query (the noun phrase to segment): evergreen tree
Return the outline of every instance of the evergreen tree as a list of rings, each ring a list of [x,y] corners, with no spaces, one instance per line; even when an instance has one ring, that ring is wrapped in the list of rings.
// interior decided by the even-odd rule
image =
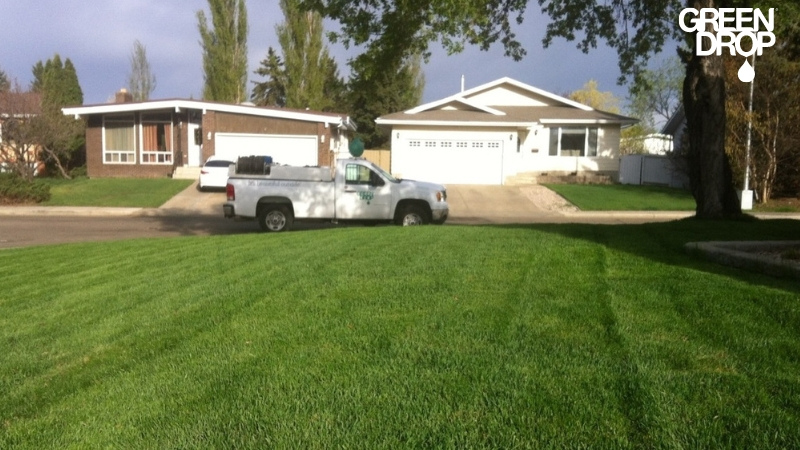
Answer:
[[[247,99],[247,40],[248,26],[245,0],[208,0],[211,13],[211,28],[209,28],[205,13],[201,10],[197,12],[198,26],[201,37],[201,43],[203,50],[203,63],[205,82],[203,96],[204,100],[239,103]]]
[[[421,70],[421,56],[417,55],[400,64],[395,64],[395,68],[387,67],[385,71],[374,72],[365,67],[361,67],[354,61],[352,65],[355,73],[351,78],[349,88],[349,109],[351,116],[358,126],[358,133],[367,148],[385,148],[389,139],[389,130],[377,127],[374,120],[379,116],[412,108],[420,103],[424,89],[424,76]]]
[[[0,92],[7,92],[10,90],[11,86],[10,82],[5,72],[1,70],[0,71]]]
[[[63,107],[81,105],[83,101],[83,94],[79,83],[76,69],[68,57],[62,64],[61,57],[57,54],[44,63],[40,61],[35,64],[32,70],[34,77],[31,87],[31,91],[39,93],[41,97],[41,114],[32,119],[37,143],[41,151],[41,157],[50,170],[57,170],[62,176],[69,178],[68,171],[69,167],[83,163],[84,127],[83,122],[64,115],[61,110]]]
[[[135,40],[133,49],[130,57],[131,67],[131,71],[128,77],[128,88],[135,101],[147,101],[156,87],[156,76],[152,74],[149,62],[146,53],[146,48],[139,40]]]
[[[283,62],[272,47],[269,47],[267,57],[261,61],[261,65],[254,73],[262,77],[266,77],[268,80],[261,82],[254,82],[254,87],[251,95],[251,99],[257,106],[275,106],[282,107],[286,105],[286,73]]]

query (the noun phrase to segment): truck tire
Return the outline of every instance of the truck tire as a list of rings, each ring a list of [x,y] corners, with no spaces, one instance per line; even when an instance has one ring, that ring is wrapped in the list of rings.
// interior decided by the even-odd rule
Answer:
[[[263,231],[276,232],[286,231],[286,230],[290,229],[293,221],[293,216],[288,207],[284,205],[276,204],[269,204],[261,207],[258,216],[259,225]]]
[[[404,207],[399,216],[397,221],[398,225],[407,226],[425,225],[430,222],[428,214],[422,207],[412,204]]]

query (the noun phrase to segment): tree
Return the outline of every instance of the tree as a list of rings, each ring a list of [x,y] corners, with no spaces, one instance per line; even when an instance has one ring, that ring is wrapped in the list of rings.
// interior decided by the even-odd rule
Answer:
[[[0,71],[0,93],[4,92],[8,92],[11,88],[11,85],[9,80],[5,72],[1,70]]]
[[[331,76],[338,78],[337,74],[332,74],[329,67],[335,65],[323,41],[324,30],[321,15],[317,12],[300,10],[299,0],[281,0],[280,5],[286,20],[275,27],[283,54],[286,89],[286,106],[293,108],[308,108],[316,110],[329,110],[333,105],[331,99],[325,95],[326,84]]]
[[[729,87],[726,99],[727,123],[726,150],[731,158],[735,180],[740,187],[744,185],[745,170],[750,163],[749,187],[755,192],[757,201],[762,203],[769,200],[776,186],[792,197],[797,195],[800,182],[797,166],[798,160],[797,149],[800,144],[800,95],[796,87],[800,81],[800,62],[790,60],[780,45],[778,51],[765,53],[762,57],[757,57],[755,62],[758,72],[753,87],[753,113],[749,114],[750,98],[750,83],[739,83],[737,73],[742,61],[738,58],[725,57],[726,79]],[[749,162],[746,154],[747,150],[748,128],[751,128],[750,138],[751,144]]]
[[[272,47],[269,47],[267,57],[261,61],[259,68],[253,73],[268,79],[262,82],[254,82],[254,87],[251,95],[251,99],[256,105],[263,106],[273,106],[282,107],[286,105],[286,73],[283,62]]]
[[[135,40],[130,58],[131,67],[131,71],[128,77],[128,88],[135,101],[147,101],[155,89],[157,84],[155,75],[151,73],[151,68],[146,53],[146,48],[139,40]]]
[[[421,69],[421,56],[417,55],[404,62],[388,68],[381,73],[368,71],[361,72],[356,69],[349,82],[349,110],[353,119],[358,126],[358,133],[367,148],[380,148],[386,144],[389,138],[388,131],[377,127],[374,120],[382,115],[411,108],[420,103],[424,89],[424,76]]]
[[[24,92],[16,82],[14,88],[0,92],[0,139],[0,164],[21,178],[32,181],[37,170],[38,152],[34,127],[31,123],[32,119],[41,113],[41,97],[38,93]]]
[[[613,113],[619,113],[619,99],[614,96],[612,92],[608,91],[599,91],[598,85],[597,81],[592,79],[585,83],[582,89],[573,92],[568,95],[570,99],[591,107],[597,110],[605,111]]]
[[[247,99],[247,40],[248,26],[245,0],[208,0],[211,13],[211,29],[203,10],[197,11],[198,26],[201,38],[201,45],[203,49],[203,63],[205,83],[203,94],[204,99],[214,101],[240,103]]]
[[[640,120],[641,127],[647,133],[655,133],[661,125],[670,119],[680,105],[683,81],[685,73],[684,68],[679,58],[675,56],[668,59],[653,70],[647,69],[640,74],[642,82],[638,85],[631,86],[630,93],[627,100],[627,110],[628,114]]]
[[[364,45],[365,53],[359,57],[367,70],[380,71],[383,63],[414,53],[428,54],[428,43],[438,39],[449,52],[459,51],[465,43],[478,44],[483,51],[499,40],[503,45],[506,54],[517,60],[526,54],[511,28],[511,16],[520,24],[529,0],[420,0],[412,2],[377,2],[370,0],[304,0],[304,6],[321,11],[324,15],[340,22],[342,31],[336,36],[346,44]],[[629,79],[640,82],[650,56],[663,50],[665,44],[684,37],[692,48],[694,34],[681,32],[677,21],[682,5],[680,0],[624,0],[609,2],[593,0],[536,0],[540,7],[553,21],[547,25],[543,44],[548,47],[556,37],[574,41],[580,36],[578,47],[585,52],[591,51],[602,40],[617,51],[622,83]],[[742,213],[732,183],[730,165],[724,150],[725,116],[725,90],[722,58],[716,55],[698,56],[682,52],[686,75],[683,87],[683,102],[687,120],[690,152],[692,192],[697,203],[696,216],[702,218],[718,218]],[[698,9],[736,6],[747,2],[743,0],[686,0],[686,6]],[[771,0],[760,2],[765,6],[781,4],[784,8],[792,4],[792,0]]]
[[[61,110],[63,107],[83,104],[83,95],[74,66],[68,57],[62,64],[61,57],[57,54],[44,63],[40,61],[33,66],[34,79],[30,90],[41,95],[41,113],[31,119],[30,126],[34,128],[35,142],[39,149],[41,158],[45,164],[57,171],[65,178],[70,178],[67,170],[74,158],[78,158],[83,147],[85,126],[83,121],[64,116]]]

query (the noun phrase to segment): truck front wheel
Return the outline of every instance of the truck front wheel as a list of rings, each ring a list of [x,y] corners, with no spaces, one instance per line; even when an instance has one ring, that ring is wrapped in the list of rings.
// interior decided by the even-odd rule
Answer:
[[[278,232],[287,230],[291,227],[293,219],[292,214],[287,206],[278,204],[270,204],[261,207],[258,216],[259,225],[263,231]]]
[[[406,226],[424,225],[429,223],[428,216],[423,208],[413,204],[405,207],[402,211],[397,221],[399,225]]]

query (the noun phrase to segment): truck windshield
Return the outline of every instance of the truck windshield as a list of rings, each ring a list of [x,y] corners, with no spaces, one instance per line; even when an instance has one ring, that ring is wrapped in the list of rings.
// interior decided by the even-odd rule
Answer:
[[[388,180],[393,183],[399,183],[400,180],[399,180],[378,166],[373,163],[374,164],[371,164],[373,169],[381,175]]]

